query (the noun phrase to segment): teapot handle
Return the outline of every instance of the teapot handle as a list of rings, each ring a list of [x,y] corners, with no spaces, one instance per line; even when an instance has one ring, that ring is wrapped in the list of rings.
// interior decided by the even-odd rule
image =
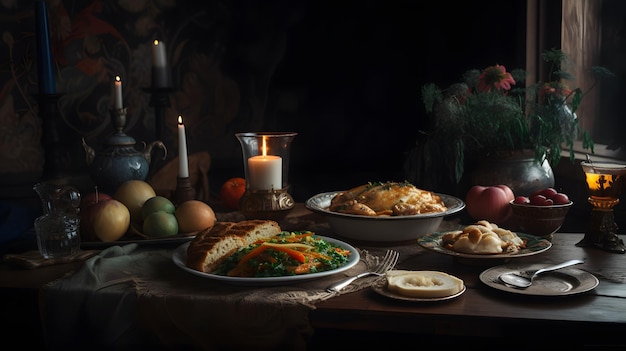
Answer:
[[[165,160],[167,156],[167,149],[165,145],[162,141],[156,140],[158,141],[154,141],[147,145],[144,151],[144,157],[149,164],[151,161],[151,152],[153,147],[157,146],[164,150],[164,154],[162,158],[164,160]]]

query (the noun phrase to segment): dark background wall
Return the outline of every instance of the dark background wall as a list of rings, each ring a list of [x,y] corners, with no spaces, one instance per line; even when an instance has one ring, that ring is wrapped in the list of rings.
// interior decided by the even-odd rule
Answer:
[[[169,150],[168,160],[177,155],[176,116],[184,115],[190,152],[207,151],[211,154],[210,185],[214,195],[224,179],[243,175],[240,147],[233,133],[241,131],[298,131],[292,146],[290,179],[296,201],[303,201],[314,193],[358,185],[368,181],[405,179],[404,162],[420,128],[426,123],[419,95],[420,86],[429,81],[446,86],[468,68],[481,68],[497,63],[516,69],[524,66],[525,1],[484,0],[468,3],[398,1],[287,1],[119,1],[81,0],[48,2],[61,111],[76,141],[82,137],[97,150],[113,130],[108,118],[112,78],[119,73],[124,81],[124,100],[130,111],[126,132],[138,141],[152,142],[156,137],[154,114],[146,88],[150,86],[151,42],[156,37],[166,42],[175,91],[165,117],[163,139]],[[29,190],[41,174],[43,154],[40,141],[43,132],[37,110],[33,1],[23,1],[2,5],[3,44],[0,77],[0,113],[4,127],[0,132],[0,184],[15,189],[15,183]]]
[[[405,163],[419,132],[427,123],[420,99],[420,87],[429,81],[444,86],[456,81],[465,70],[501,63],[509,69],[525,67],[525,1],[484,0],[469,2],[398,0],[333,1],[329,0],[252,0],[162,1],[62,0],[48,2],[60,110],[69,129],[66,140],[71,140],[78,155],[73,166],[80,175],[87,174],[80,137],[97,150],[113,131],[109,118],[112,78],[118,73],[124,80],[124,100],[130,111],[126,132],[138,141],[152,142],[156,137],[154,108],[150,103],[151,42],[155,37],[164,41],[174,83],[170,107],[166,110],[162,138],[169,151],[165,164],[177,155],[176,116],[184,115],[190,153],[206,151],[213,157],[208,176],[211,194],[216,197],[223,180],[243,174],[242,152],[234,133],[244,131],[293,131],[299,134],[293,141],[290,173],[291,193],[298,202],[320,192],[344,189],[371,181],[406,180]],[[11,208],[12,204],[26,201],[39,211],[40,204],[31,186],[41,179],[44,159],[42,119],[38,116],[36,55],[33,1],[1,2],[0,87],[0,209],[5,216],[0,231],[4,233],[17,228],[6,228],[16,217],[29,227],[33,221]],[[583,208],[582,219],[588,215],[588,208]]]
[[[479,68],[498,63],[516,67],[524,67],[524,1],[507,2],[483,1],[451,7],[442,3],[410,1],[351,1],[343,2],[323,1],[289,2],[278,11],[287,11],[281,18],[294,20],[285,31],[285,50],[271,79],[265,116],[268,120],[265,128],[299,132],[292,145],[292,165],[290,175],[295,197],[301,201],[318,192],[343,189],[369,181],[405,179],[404,164],[408,152],[415,142],[419,128],[426,126],[419,94],[420,88],[426,82],[448,84],[459,79],[462,72],[469,68]]]

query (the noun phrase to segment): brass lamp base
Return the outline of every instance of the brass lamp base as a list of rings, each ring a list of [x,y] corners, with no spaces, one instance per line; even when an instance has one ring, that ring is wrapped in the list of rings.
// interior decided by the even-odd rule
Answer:
[[[575,245],[579,247],[588,247],[593,246],[609,252],[617,253],[626,254],[626,247],[623,242],[615,232],[618,228],[616,222],[615,224],[613,209],[611,208],[607,209],[595,208],[592,209],[590,221],[584,237],[581,241]]]
[[[265,219],[278,221],[284,218],[294,206],[294,200],[286,189],[258,190],[247,190],[242,196],[239,203],[239,209],[247,219]]]

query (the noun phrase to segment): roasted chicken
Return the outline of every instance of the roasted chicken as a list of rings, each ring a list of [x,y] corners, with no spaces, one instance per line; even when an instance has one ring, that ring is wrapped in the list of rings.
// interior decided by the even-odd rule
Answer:
[[[378,182],[365,184],[337,194],[331,201],[329,209],[331,211],[349,214],[353,214],[371,216],[393,216],[412,215],[445,211],[447,208],[441,198],[432,192],[420,189],[416,187],[408,182]]]

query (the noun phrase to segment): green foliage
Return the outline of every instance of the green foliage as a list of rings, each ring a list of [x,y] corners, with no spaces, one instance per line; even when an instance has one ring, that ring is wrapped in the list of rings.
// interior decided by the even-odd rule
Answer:
[[[562,50],[550,49],[541,55],[550,68],[549,81],[535,84],[529,87],[524,87],[526,72],[518,68],[507,73],[502,66],[492,66],[482,71],[475,69],[469,70],[463,74],[461,83],[455,83],[443,90],[430,82],[421,88],[421,98],[429,118],[429,128],[420,132],[422,139],[417,147],[421,148],[420,159],[424,169],[439,169],[451,176],[454,183],[460,182],[466,164],[480,158],[509,153],[514,150],[533,149],[537,163],[546,160],[554,167],[559,163],[562,145],[569,146],[572,162],[575,157],[572,148],[575,140],[582,138],[584,147],[593,153],[593,142],[589,133],[581,130],[576,114],[585,94],[580,88],[570,90],[566,82],[575,78],[567,71],[568,57]],[[591,67],[596,78],[613,76],[609,70],[599,67]],[[489,85],[481,84],[481,79],[489,79]],[[510,90],[506,88],[501,82],[510,84]]]

